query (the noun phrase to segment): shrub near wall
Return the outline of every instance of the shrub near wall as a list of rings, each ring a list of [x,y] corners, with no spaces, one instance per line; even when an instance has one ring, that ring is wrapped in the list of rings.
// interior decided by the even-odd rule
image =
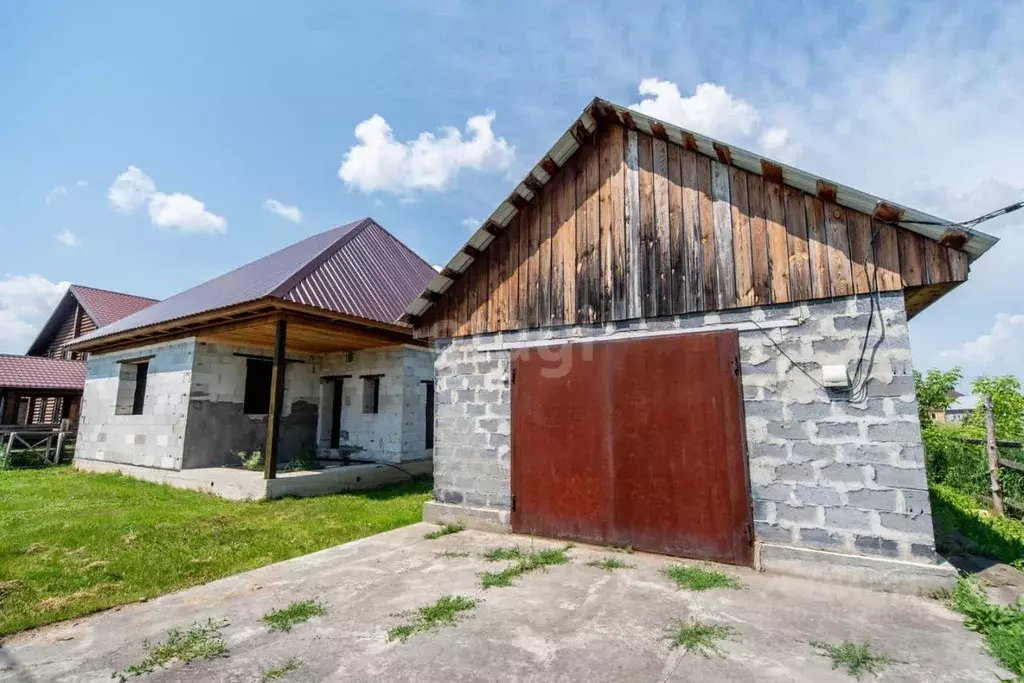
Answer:
[[[941,528],[947,531],[956,531],[972,540],[986,554],[1024,570],[1024,523],[1011,518],[994,515],[971,495],[959,492],[948,486],[934,483],[930,488],[933,517]]]

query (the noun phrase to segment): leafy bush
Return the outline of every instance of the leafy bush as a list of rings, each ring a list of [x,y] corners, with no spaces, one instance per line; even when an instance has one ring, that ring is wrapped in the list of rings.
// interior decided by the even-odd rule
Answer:
[[[45,458],[45,450],[30,448],[12,449],[7,446],[0,446],[0,469],[39,469],[51,466],[53,464]]]
[[[314,455],[309,452],[301,452],[292,457],[289,467],[290,471],[310,471],[318,468]]]
[[[235,453],[241,462],[242,467],[247,470],[256,471],[262,471],[265,465],[264,454],[259,448],[249,452],[241,451]]]
[[[992,655],[1004,666],[1019,676],[1024,676],[1024,604],[1019,597],[1015,604],[1006,606],[993,605],[988,600],[983,590],[970,579],[960,579],[954,591],[950,606],[965,616],[964,624],[966,628],[978,632],[984,639],[986,647]]]
[[[970,495],[959,492],[951,487],[939,484],[933,484],[930,490],[933,516],[940,528],[946,532],[955,531],[967,537],[977,545],[979,551],[1020,568],[1024,562],[1024,523],[1014,519],[994,515],[982,506]]]

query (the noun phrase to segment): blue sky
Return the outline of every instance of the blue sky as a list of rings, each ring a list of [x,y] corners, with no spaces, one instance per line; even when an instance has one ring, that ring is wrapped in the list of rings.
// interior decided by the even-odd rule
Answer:
[[[873,193],[952,219],[966,219],[1024,194],[1024,88],[1024,4],[854,2],[828,12],[818,2],[633,3],[471,3],[451,0],[427,3],[46,2],[0,4],[0,288],[0,352],[22,352],[66,281],[163,297],[326,228],[370,214],[432,263],[443,263],[468,235],[467,220],[484,218],[595,95],[645,107],[686,125]],[[1023,215],[987,227],[1004,241],[973,267],[971,280],[911,325],[917,366],[963,364],[969,373],[1024,372]]]

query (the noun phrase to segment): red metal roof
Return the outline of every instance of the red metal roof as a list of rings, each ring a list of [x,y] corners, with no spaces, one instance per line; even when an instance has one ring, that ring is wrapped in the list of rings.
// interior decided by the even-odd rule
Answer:
[[[0,388],[71,390],[83,390],[85,377],[85,363],[81,361],[71,361],[41,357],[10,355],[0,355]]]
[[[175,295],[76,340],[87,341],[269,297],[300,303],[388,324],[395,324],[408,304],[436,274],[432,267],[372,219],[361,220],[318,234]]]
[[[73,293],[97,327],[102,327],[133,314],[156,303],[158,300],[145,297],[141,297],[128,294],[78,285],[71,285],[69,289]]]

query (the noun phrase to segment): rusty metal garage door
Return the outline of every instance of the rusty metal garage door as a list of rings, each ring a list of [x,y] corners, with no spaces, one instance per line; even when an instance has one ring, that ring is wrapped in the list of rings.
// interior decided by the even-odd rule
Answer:
[[[751,511],[745,453],[745,435],[737,332],[702,333],[520,350],[513,359],[512,418],[512,525],[515,532],[623,546],[682,556],[746,565],[752,564]]]

